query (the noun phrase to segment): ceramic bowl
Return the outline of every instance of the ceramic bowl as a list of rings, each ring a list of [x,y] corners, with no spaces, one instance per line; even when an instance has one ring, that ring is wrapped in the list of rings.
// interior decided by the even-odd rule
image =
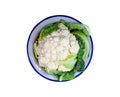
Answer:
[[[29,38],[28,36],[27,47],[27,55],[30,63],[33,68],[38,74],[46,79],[51,80],[49,81],[62,82],[58,80],[54,77],[55,76],[49,74],[42,69],[38,64],[37,60],[35,59],[33,49],[33,45],[35,41],[39,34],[39,31],[45,26],[52,23],[57,22],[61,19],[63,19],[68,22],[82,23],[80,21],[70,16],[62,15],[53,15],[55,16],[51,16],[44,19],[34,26],[34,27],[30,33]],[[90,49],[90,53],[85,65],[85,70],[86,70],[90,63],[93,53],[93,43],[91,35],[89,38]],[[81,75],[83,72],[78,72],[79,73],[76,73],[75,77],[73,78],[75,78]]]

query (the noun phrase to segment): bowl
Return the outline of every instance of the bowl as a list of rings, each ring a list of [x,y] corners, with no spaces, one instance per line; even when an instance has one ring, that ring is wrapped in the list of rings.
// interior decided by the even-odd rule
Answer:
[[[64,82],[62,81],[57,80],[54,76],[49,74],[42,69],[38,64],[37,60],[35,59],[33,49],[33,45],[35,41],[39,34],[39,31],[45,26],[52,23],[57,22],[61,19],[63,19],[68,22],[72,22],[79,23],[81,24],[82,23],[78,20],[70,16],[62,15],[53,15],[55,16],[50,16],[44,19],[37,24],[35,25],[30,34],[27,41],[27,53],[28,59],[33,69],[41,76],[48,80],[56,82]],[[89,38],[90,49],[90,53],[85,65],[85,70],[86,70],[90,63],[92,58],[93,52],[93,43],[91,35]],[[74,78],[75,78],[81,75],[83,72],[80,72],[76,73]]]

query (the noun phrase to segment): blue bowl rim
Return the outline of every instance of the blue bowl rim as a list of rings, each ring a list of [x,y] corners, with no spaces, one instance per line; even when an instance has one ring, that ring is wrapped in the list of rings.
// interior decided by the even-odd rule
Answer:
[[[70,16],[66,15],[52,15],[54,16],[50,16],[42,20],[35,25],[29,35],[27,42],[27,53],[28,59],[33,69],[41,76],[48,80],[56,82],[66,82],[66,81],[62,81],[51,79],[47,77],[46,77],[37,71],[33,65],[33,63],[31,62],[29,54],[28,49],[29,42],[31,35],[37,26],[44,21],[50,18],[57,17],[65,17],[70,18],[78,22],[78,23],[82,23],[80,21]],[[87,65],[86,66],[84,71],[87,69],[91,61],[93,54],[93,41],[91,36],[90,35],[91,47],[91,55]],[[81,75],[83,72],[81,72],[75,76],[74,79]],[[70,80],[66,80],[68,81]]]

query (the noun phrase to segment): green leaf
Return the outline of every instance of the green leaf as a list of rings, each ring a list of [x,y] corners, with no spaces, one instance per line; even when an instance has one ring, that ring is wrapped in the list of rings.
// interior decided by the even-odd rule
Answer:
[[[62,19],[60,19],[59,23],[61,23],[65,25],[66,25],[66,21]]]
[[[56,74],[52,74],[59,80],[61,75]]]
[[[83,72],[85,67],[85,63],[89,55],[89,49],[90,51],[88,37],[85,35],[83,35],[85,34],[80,31],[75,31],[71,33],[75,35],[75,36],[78,41],[80,48],[80,49],[77,55],[77,62],[74,68],[74,71]]]
[[[38,59],[38,55],[36,50],[37,42],[37,40],[34,44],[33,49],[34,55],[36,59]]]
[[[87,37],[91,35],[90,34],[88,30],[88,26],[87,28],[84,24],[75,23],[71,22],[68,22],[67,25],[68,29],[71,30],[77,30],[83,32]]]
[[[73,53],[69,54],[64,60],[62,60],[57,61],[60,62],[58,63],[64,66],[66,68],[70,70],[72,70],[77,60],[76,61],[77,54]]]
[[[74,71],[81,72],[83,72],[85,67],[85,63],[83,59],[81,58],[82,59],[79,58],[76,65],[74,69]]]
[[[63,73],[60,77],[59,80],[72,80],[74,78],[75,72],[74,71],[70,71],[70,72]]]
[[[77,35],[80,37],[81,37],[81,38],[85,44],[85,53],[83,57],[83,59],[85,62],[87,58],[88,58],[90,50],[89,42],[88,38],[85,34],[80,31],[75,31],[73,32],[72,33],[72,34]]]
[[[84,70],[85,64],[84,66],[85,63],[83,59],[83,57],[85,53],[85,43],[80,36],[76,35],[75,36],[79,44],[80,48],[77,55],[77,61],[75,66],[74,69],[75,72],[83,72]]]
[[[54,31],[58,29],[58,23],[55,23],[51,24],[43,28],[40,32],[40,34],[38,40],[41,40],[45,37],[50,34]]]
[[[50,74],[59,75],[60,75],[64,72],[60,71],[46,67],[43,69]]]

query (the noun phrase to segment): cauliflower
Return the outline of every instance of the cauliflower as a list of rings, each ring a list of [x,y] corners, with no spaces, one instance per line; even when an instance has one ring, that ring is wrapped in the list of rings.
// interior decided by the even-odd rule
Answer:
[[[72,70],[77,60],[76,61],[77,54],[80,48],[77,39],[76,41],[76,37],[72,34],[70,32],[66,26],[64,24],[60,23],[59,24],[59,29],[55,31],[54,31],[49,35],[48,35],[40,41],[38,41],[38,46],[35,41],[34,46],[34,47],[38,56],[38,62],[40,66],[45,68],[47,72],[56,71],[60,71],[64,72]]]

